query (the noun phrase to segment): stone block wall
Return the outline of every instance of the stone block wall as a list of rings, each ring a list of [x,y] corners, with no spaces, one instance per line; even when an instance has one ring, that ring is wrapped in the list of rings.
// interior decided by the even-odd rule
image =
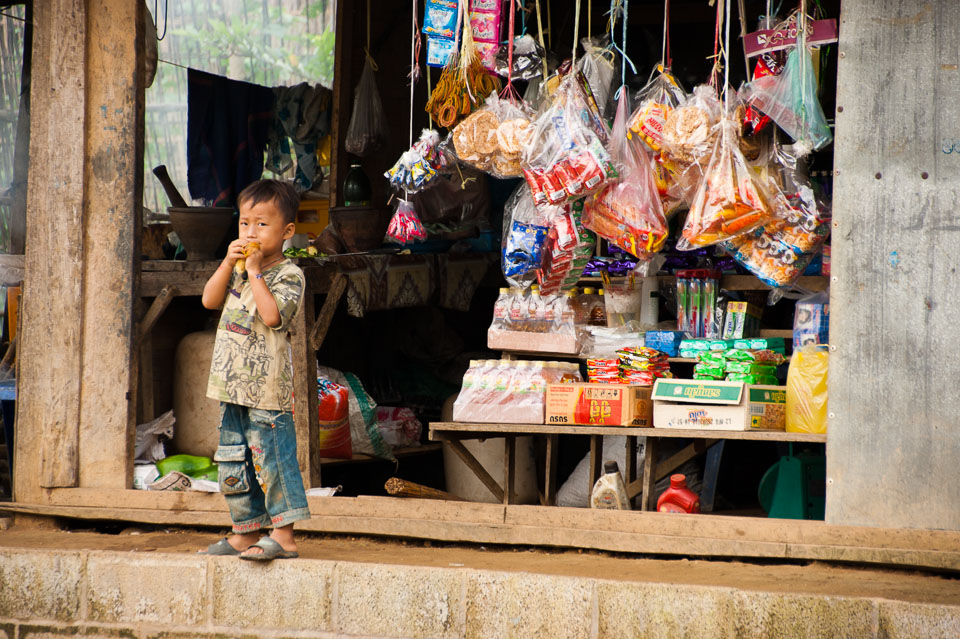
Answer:
[[[833,637],[882,639],[960,637],[960,607],[899,602],[878,599],[758,592],[717,587],[602,580],[564,576],[449,568],[311,560],[279,560],[267,565],[241,561],[236,558],[137,553],[18,550],[0,550],[0,639],[52,639],[62,637],[153,639],[300,638],[365,637],[479,639],[579,639]]]

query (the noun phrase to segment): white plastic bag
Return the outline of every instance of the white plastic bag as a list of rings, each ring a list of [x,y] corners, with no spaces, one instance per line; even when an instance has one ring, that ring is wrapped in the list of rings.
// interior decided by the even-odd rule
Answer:
[[[355,92],[353,109],[348,129],[344,147],[349,153],[360,157],[364,157],[371,154],[386,143],[388,135],[387,122],[385,117],[381,100],[374,76],[375,71],[372,60],[368,57]]]

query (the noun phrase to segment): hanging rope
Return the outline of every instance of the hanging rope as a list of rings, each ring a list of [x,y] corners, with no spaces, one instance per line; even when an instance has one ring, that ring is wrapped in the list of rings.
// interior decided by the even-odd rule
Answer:
[[[515,0],[510,0],[510,14],[508,24],[508,37],[507,46],[508,52],[507,77],[507,81],[506,85],[501,93],[501,97],[515,99],[519,97],[515,89],[512,84],[513,66],[513,57],[515,30]]]
[[[611,0],[610,16],[608,25],[611,44],[612,48],[621,54],[621,85],[613,97],[618,98],[621,91],[625,84],[626,67],[629,63],[632,74],[636,74],[636,69],[634,64],[627,54],[626,50],[628,14],[628,0]],[[621,25],[621,44],[617,45],[615,36],[616,26],[619,18]]]
[[[366,58],[372,69],[375,72],[379,70],[377,65],[370,52],[371,40],[371,0],[367,0],[366,5],[366,45],[364,49]]]
[[[419,38],[417,19],[417,0],[412,0],[411,39],[411,56],[410,87],[409,136],[409,146],[413,147],[413,129],[414,115],[413,115],[415,91],[415,84],[418,76]]]
[[[576,0],[575,5],[575,17],[574,32],[572,54],[571,58],[572,62],[571,67],[575,69],[576,63],[576,57],[578,41],[581,7],[581,0]]]
[[[670,51],[669,24],[670,4],[670,0],[664,0],[664,22],[662,48],[661,65],[664,69],[668,69],[672,67],[672,61]]]
[[[542,58],[543,72],[542,81],[546,83],[548,76],[548,71],[546,49],[544,38],[544,32],[542,20],[540,0],[536,0],[536,10],[540,44],[544,51],[545,52]]]

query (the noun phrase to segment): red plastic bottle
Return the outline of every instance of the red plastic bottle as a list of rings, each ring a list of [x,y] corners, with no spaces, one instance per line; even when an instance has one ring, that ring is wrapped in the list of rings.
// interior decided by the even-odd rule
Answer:
[[[687,488],[685,475],[681,474],[673,474],[670,479],[670,486],[659,498],[657,504],[657,512],[685,513],[700,513],[700,503],[698,495]]]

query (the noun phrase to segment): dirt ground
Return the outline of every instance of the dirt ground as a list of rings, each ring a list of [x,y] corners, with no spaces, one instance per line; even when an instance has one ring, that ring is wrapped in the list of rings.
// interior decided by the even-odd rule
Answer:
[[[616,580],[733,587],[748,590],[883,598],[904,601],[960,605],[960,574],[931,574],[917,571],[871,567],[834,565],[817,562],[794,564],[643,557],[590,551],[442,544],[427,541],[306,534],[298,534],[299,550],[302,558],[437,567],[456,567],[602,578]],[[0,547],[38,548],[132,552],[195,553],[218,538],[218,531],[170,528],[131,527],[105,534],[92,528],[57,529],[49,522],[45,528],[17,525],[0,532]]]

